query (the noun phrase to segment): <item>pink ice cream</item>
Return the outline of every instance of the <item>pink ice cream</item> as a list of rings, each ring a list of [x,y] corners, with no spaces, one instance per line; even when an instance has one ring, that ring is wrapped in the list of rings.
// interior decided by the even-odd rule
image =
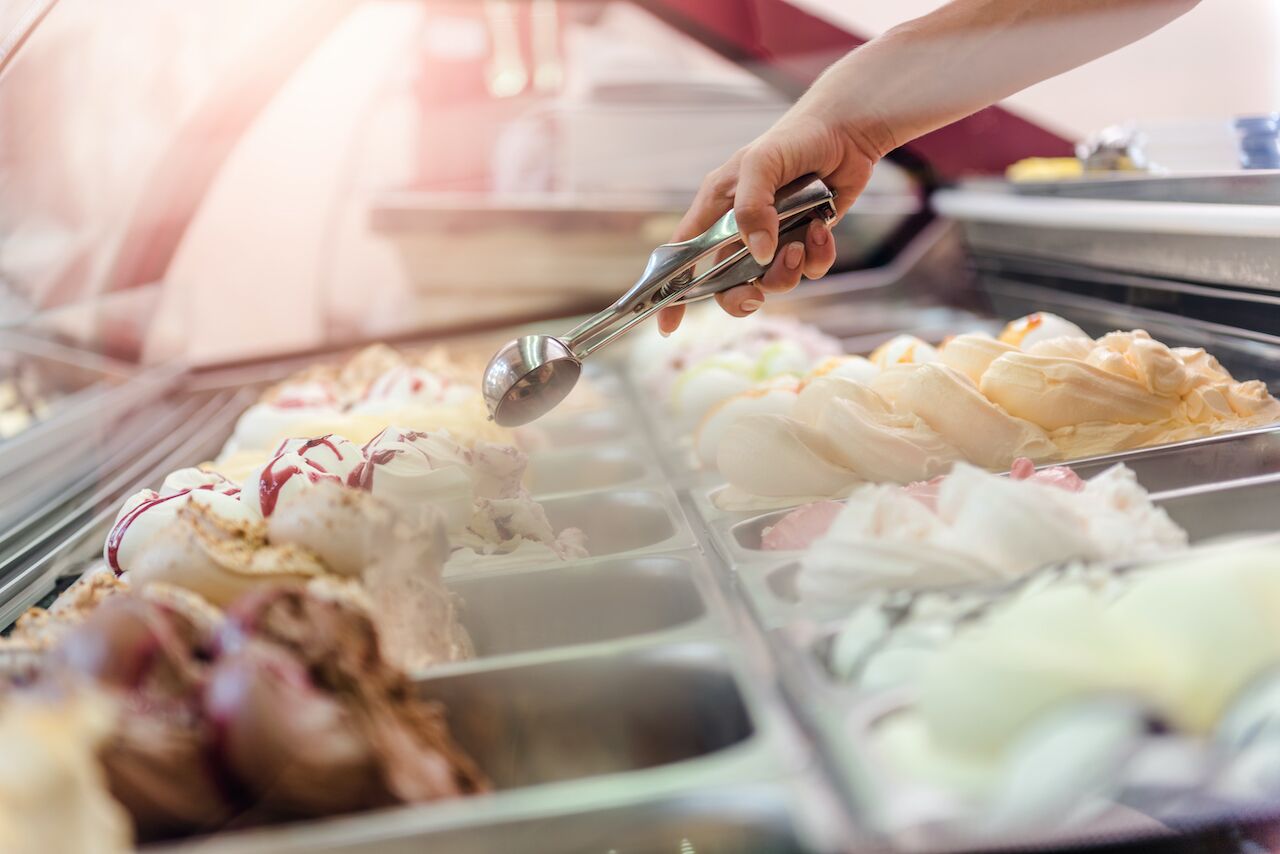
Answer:
[[[801,550],[807,548],[817,539],[827,533],[836,518],[844,507],[842,503],[834,501],[819,501],[799,507],[784,516],[774,525],[764,530],[762,538],[762,549],[770,551],[787,550]]]

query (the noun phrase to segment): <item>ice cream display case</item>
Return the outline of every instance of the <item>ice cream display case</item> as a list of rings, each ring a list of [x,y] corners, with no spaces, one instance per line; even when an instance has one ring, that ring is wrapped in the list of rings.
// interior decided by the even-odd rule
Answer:
[[[854,36],[786,2],[329,4],[295,44],[297,74],[272,64],[244,80],[247,101],[197,98],[179,128],[237,127],[200,154],[200,192],[167,195],[171,218],[144,204],[136,233],[104,264],[83,234],[2,209],[4,297],[18,305],[0,341],[0,426],[17,425],[0,443],[0,745],[15,772],[0,788],[0,818],[16,850],[723,852],[1042,850],[1252,850],[1274,844],[1277,817],[1279,620],[1280,360],[1266,242],[1274,205],[1265,174],[1006,185],[990,173],[1027,154],[1061,154],[1062,140],[1004,112],[993,112],[897,154],[844,227],[845,268],[738,321],[698,305],[669,339],[644,324],[585,360],[579,387],[546,417],[513,429],[491,421],[480,388],[486,360],[517,334],[562,334],[638,277],[716,147],[694,133],[645,172],[644,141],[631,140],[635,175],[580,155],[591,147],[694,122],[703,103],[726,103],[740,133],[776,110]],[[346,92],[323,67],[372,57],[362,43],[410,31],[397,109],[356,111],[331,216],[309,233],[308,181],[241,196],[263,137],[306,124],[308,74],[337,127]],[[614,77],[571,102],[577,62],[631,32],[689,79]],[[361,133],[428,110],[474,137],[435,135],[409,177],[361,172],[393,148]],[[42,21],[68,38],[93,5],[66,0],[22,19],[21,49],[39,48]],[[207,45],[184,73],[242,47],[201,42],[229,12],[168,33]],[[290,291],[293,257],[322,258],[303,298]],[[1128,243],[1069,202],[1106,200]],[[284,190],[297,194],[265,244],[254,244]],[[25,199],[68,212],[33,176]],[[255,270],[247,287],[210,271]],[[363,269],[370,280],[352,293],[342,276]],[[158,174],[185,175],[168,153]]]

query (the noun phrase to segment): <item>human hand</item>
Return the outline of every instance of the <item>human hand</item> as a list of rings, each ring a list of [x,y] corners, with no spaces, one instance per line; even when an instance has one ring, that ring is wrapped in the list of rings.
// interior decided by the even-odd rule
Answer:
[[[779,221],[773,202],[778,188],[807,173],[817,174],[836,192],[836,217],[843,215],[866,186],[873,167],[888,147],[871,142],[886,135],[863,130],[863,122],[852,115],[841,116],[843,98],[829,96],[823,79],[764,135],[735,153],[725,164],[707,175],[672,239],[679,242],[701,234],[732,207],[745,245],[758,263],[770,265],[757,283],[738,286],[715,296],[722,308],[735,317],[745,317],[760,308],[767,294],[783,293],[796,287],[803,276],[813,280],[825,274],[836,260],[835,246],[829,228],[817,219],[810,224],[804,240],[777,246]],[[684,306],[670,306],[659,313],[659,330],[665,335],[677,329],[684,314]]]

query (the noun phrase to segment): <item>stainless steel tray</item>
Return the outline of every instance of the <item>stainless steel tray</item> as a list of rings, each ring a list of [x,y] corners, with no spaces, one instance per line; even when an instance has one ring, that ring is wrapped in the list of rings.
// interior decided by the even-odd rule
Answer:
[[[550,496],[648,484],[660,484],[664,481],[647,448],[634,441],[614,441],[578,447],[567,446],[557,450],[549,450],[530,454],[528,474],[526,482],[534,496],[541,500]]]
[[[301,825],[230,834],[209,839],[207,848],[234,851],[385,850],[384,845],[440,847],[447,840],[475,833],[480,840],[512,840],[521,828],[539,827],[544,845],[574,844],[550,835],[559,831],[589,833],[588,842],[604,836],[625,851],[647,804],[679,820],[680,813],[663,802],[697,806],[701,798],[736,790],[766,793],[757,816],[766,828],[777,827],[779,793],[790,779],[805,773],[806,755],[796,755],[786,721],[742,673],[748,667],[741,657],[709,643],[688,643],[421,680],[422,694],[442,700],[453,713],[450,726],[457,739],[492,777],[494,794]],[[799,850],[835,850],[829,845],[807,844],[783,807],[782,834],[768,834],[763,840],[796,841]],[[633,820],[620,826],[600,822],[598,811],[623,810]],[[815,822],[829,829],[841,825],[839,815],[828,812]],[[659,836],[638,839],[664,839],[662,824],[650,828]],[[756,830],[751,821],[743,832]]]
[[[633,436],[635,427],[634,422],[628,423],[623,412],[613,409],[586,412],[572,416],[556,416],[537,423],[537,433],[542,435],[550,449],[572,449],[584,446],[615,442]]]
[[[1213,484],[1164,493],[1157,502],[1174,520],[1188,531],[1192,543],[1249,535],[1269,535],[1280,529],[1280,475],[1266,475],[1222,484]]]
[[[584,532],[589,557],[578,560],[594,560],[602,557],[670,552],[691,548],[695,542],[675,495],[662,487],[579,492],[551,497],[540,502],[554,530],[577,528]],[[561,561],[547,553],[518,552],[456,557],[444,565],[446,578],[525,567],[549,567],[577,561]]]
[[[664,489],[635,488],[584,493],[547,499],[542,502],[553,528],[578,527],[586,533],[588,549],[593,557],[671,551],[694,546],[694,539],[674,494]]]
[[[523,569],[452,578],[448,585],[459,601],[461,620],[471,636],[478,659],[501,662],[543,660],[549,655],[574,655],[592,647],[616,652],[637,643],[656,644],[726,635],[731,630],[724,601],[707,566],[696,553],[681,555],[611,559],[533,570]],[[473,666],[476,662],[462,662],[461,667]]]

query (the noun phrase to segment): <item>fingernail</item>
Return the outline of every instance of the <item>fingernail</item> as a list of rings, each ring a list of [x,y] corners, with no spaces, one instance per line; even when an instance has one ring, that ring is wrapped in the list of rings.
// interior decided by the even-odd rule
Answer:
[[[801,262],[804,248],[803,244],[798,242],[793,242],[788,245],[784,253],[783,261],[785,266],[789,269],[794,269],[798,268]]]
[[[663,329],[660,326],[659,331],[661,337],[666,338],[671,335],[672,330]]]
[[[749,233],[747,240],[747,246],[754,259],[758,264],[765,265],[771,262],[773,255],[770,236],[768,232],[762,230]]]
[[[741,309],[749,313],[755,312],[757,310],[763,305],[763,301],[752,299],[743,301],[740,305]]]
[[[815,245],[821,246],[826,245],[830,237],[830,233],[827,227],[818,222],[812,229],[812,239]]]

